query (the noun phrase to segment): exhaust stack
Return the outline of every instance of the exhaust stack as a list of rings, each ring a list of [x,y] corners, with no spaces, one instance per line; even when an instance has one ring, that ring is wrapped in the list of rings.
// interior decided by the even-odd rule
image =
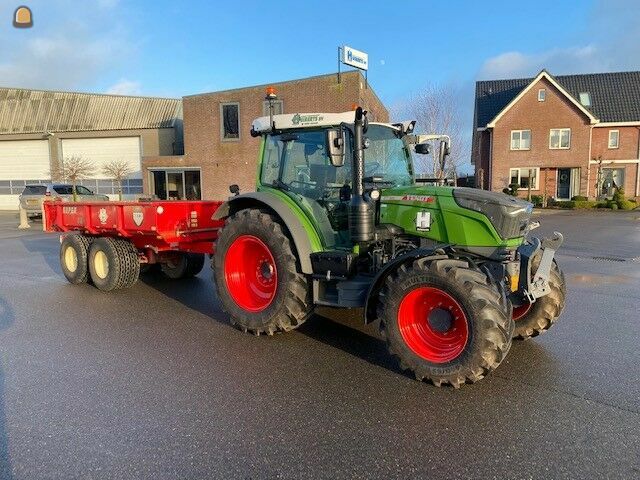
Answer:
[[[355,114],[354,131],[354,142],[352,174],[352,181],[353,189],[349,207],[348,220],[350,236],[353,242],[367,242],[372,240],[374,236],[374,209],[372,204],[364,197],[364,140],[365,118],[366,114],[361,107],[357,107]]]

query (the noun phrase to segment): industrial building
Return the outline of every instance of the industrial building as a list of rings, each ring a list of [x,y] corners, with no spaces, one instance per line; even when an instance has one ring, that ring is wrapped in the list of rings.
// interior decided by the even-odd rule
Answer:
[[[66,158],[77,156],[90,160],[95,167],[94,172],[79,182],[95,192],[117,197],[119,184],[102,173],[102,166],[113,160],[127,160],[132,170],[122,187],[125,198],[134,199],[143,195],[154,195],[161,199],[224,199],[229,195],[228,186],[235,183],[244,191],[252,190],[255,184],[260,139],[249,136],[251,122],[257,117],[268,114],[268,105],[265,99],[265,87],[272,86],[276,91],[275,113],[336,112],[351,110],[355,103],[370,111],[369,119],[388,122],[388,112],[359,70],[295,80],[187,96],[182,99],[140,97],[32,90],[15,88],[0,88],[0,209],[17,209],[19,195],[27,183],[48,183]]]
[[[106,194],[115,199],[119,185],[102,172],[103,165],[113,160],[126,161],[130,167],[130,173],[122,185],[126,199],[142,195],[142,157],[169,155],[182,152],[182,102],[178,99],[136,97],[33,90],[14,88],[0,88],[0,209],[17,210],[19,196],[26,184],[49,182],[66,158],[78,156],[91,161],[94,171],[80,182],[96,193]],[[65,179],[52,178],[58,182]]]

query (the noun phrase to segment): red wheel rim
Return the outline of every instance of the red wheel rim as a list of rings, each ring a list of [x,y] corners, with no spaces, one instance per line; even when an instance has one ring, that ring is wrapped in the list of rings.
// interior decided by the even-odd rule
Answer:
[[[432,363],[446,363],[455,359],[463,352],[468,341],[469,334],[467,318],[459,303],[447,293],[436,287],[419,287],[406,294],[400,304],[398,315],[398,323],[401,335],[406,344],[415,354]]]
[[[226,252],[224,263],[224,275],[227,289],[235,303],[245,310],[253,312],[262,311],[270,305],[275,295],[277,287],[277,273],[276,266],[273,256],[265,243],[257,237],[249,235],[243,235],[236,238]]]
[[[512,317],[514,321],[517,321],[521,319],[528,313],[532,306],[532,304],[530,303],[525,303],[525,304],[518,306],[514,306],[513,309]]]

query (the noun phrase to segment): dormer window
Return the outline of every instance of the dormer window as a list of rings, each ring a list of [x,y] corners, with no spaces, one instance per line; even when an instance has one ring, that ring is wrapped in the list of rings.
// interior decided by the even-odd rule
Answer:
[[[581,104],[586,107],[590,107],[591,105],[591,100],[590,93],[588,92],[581,92],[579,95],[579,99]]]
[[[546,97],[546,90],[544,89],[539,89],[538,92],[538,101],[540,102],[544,102]]]

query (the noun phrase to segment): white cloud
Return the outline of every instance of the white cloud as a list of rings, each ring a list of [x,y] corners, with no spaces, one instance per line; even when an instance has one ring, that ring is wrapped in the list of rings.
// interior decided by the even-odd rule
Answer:
[[[634,70],[640,69],[640,30],[637,26],[640,21],[640,11],[637,0],[599,0],[594,7],[580,37],[589,41],[577,41],[574,45],[558,47],[543,51],[528,53],[516,51],[510,51],[502,53],[486,60],[479,71],[478,78],[487,79],[531,77],[544,68],[553,74],[563,74]]]
[[[493,79],[527,77],[533,76],[544,68],[553,74],[596,72],[608,69],[608,63],[599,48],[593,45],[589,45],[582,47],[572,47],[531,54],[514,51],[500,54],[485,61],[479,73],[479,79]]]
[[[141,85],[139,82],[122,79],[107,89],[105,93],[109,94],[120,95],[141,95]]]
[[[13,29],[0,32],[0,43],[3,47],[0,51],[0,83],[4,86],[68,90],[85,89],[89,85],[96,83],[105,75],[117,71],[124,66],[136,55],[137,47],[131,40],[127,32],[118,22],[114,12],[106,11],[99,12],[89,9],[90,5],[84,5],[90,12],[82,15],[66,14],[73,11],[72,6],[65,0],[52,1],[48,8],[58,8],[51,20],[26,32],[18,32]],[[94,6],[115,6],[117,0],[95,0]]]

